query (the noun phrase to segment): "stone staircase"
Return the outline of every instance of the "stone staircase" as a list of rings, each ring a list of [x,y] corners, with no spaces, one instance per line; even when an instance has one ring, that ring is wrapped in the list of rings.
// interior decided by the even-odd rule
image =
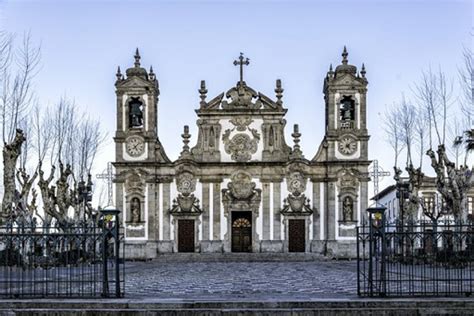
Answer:
[[[96,315],[104,316],[121,315],[141,315],[145,316],[158,315],[166,316],[191,315],[211,316],[216,315],[286,315],[290,316],[305,315],[396,315],[404,316],[411,315],[474,315],[474,301],[467,299],[412,299],[353,299],[277,302],[279,301],[205,301],[201,302],[181,300],[125,299],[118,299],[114,300],[108,299],[84,300],[65,299],[15,300],[0,300],[0,315],[18,316],[31,315],[91,316]]]
[[[159,253],[154,261],[165,262],[190,262],[188,261],[197,262],[290,262],[313,261],[329,260],[328,258],[316,253]]]

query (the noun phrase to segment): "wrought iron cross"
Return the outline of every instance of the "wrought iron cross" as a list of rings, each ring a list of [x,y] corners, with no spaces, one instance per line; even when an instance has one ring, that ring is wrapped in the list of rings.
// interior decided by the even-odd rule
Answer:
[[[384,171],[380,166],[379,168],[378,160],[373,160],[373,163],[370,172],[369,170],[369,175],[372,179],[374,182],[374,195],[375,197],[378,193],[379,189],[379,179],[384,177],[386,176],[390,176],[390,172],[386,171]]]
[[[115,175],[113,172],[113,167],[111,162],[107,162],[107,171],[106,173],[98,174],[95,176],[99,179],[106,180],[107,182],[108,203],[108,206],[114,205],[113,200],[113,180],[115,179]]]
[[[239,58],[239,60],[234,60],[233,64],[236,65],[234,66],[240,65],[240,85],[242,85],[243,81],[243,66],[245,65],[249,65],[249,58],[245,58],[245,61],[244,58],[243,54],[241,51]]]

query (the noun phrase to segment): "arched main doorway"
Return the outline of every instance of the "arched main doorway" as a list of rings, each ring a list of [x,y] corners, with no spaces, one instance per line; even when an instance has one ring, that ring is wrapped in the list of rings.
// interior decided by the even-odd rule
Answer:
[[[252,213],[249,211],[236,211],[232,213],[232,252],[252,252]]]

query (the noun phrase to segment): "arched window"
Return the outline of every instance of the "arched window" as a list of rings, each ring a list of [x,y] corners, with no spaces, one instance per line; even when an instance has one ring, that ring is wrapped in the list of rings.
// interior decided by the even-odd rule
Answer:
[[[132,128],[138,128],[143,127],[143,121],[144,117],[143,110],[143,104],[139,97],[132,97],[128,104],[129,108],[129,127]]]
[[[249,220],[245,218],[237,218],[233,223],[233,227],[236,228],[247,228],[251,227],[251,224]]]
[[[341,123],[341,128],[346,129],[350,129],[354,128],[355,112],[355,103],[351,96],[344,96],[340,102],[339,107],[339,119]]]

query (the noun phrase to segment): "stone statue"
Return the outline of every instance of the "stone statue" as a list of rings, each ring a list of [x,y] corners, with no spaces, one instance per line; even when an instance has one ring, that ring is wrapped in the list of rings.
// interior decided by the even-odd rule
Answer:
[[[347,196],[344,198],[343,205],[343,221],[345,222],[352,221],[353,219],[353,202],[351,198]]]
[[[131,201],[131,222],[136,223],[140,222],[140,210],[141,208],[140,201],[138,198],[134,197]]]
[[[139,127],[143,126],[143,115],[142,106],[143,106],[142,102],[137,99],[139,98],[132,98],[132,99],[129,104],[130,112],[129,117],[129,121],[130,127]]]

